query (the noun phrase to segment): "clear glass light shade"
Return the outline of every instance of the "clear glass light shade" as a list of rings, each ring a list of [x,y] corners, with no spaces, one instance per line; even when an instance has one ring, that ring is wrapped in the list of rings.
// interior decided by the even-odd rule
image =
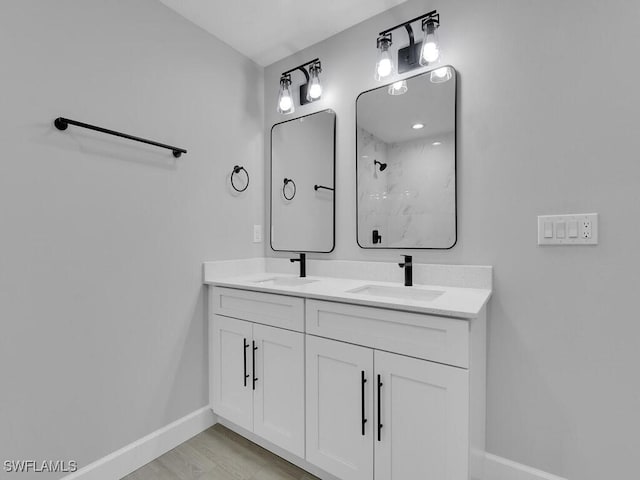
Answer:
[[[408,88],[406,80],[400,80],[402,81],[395,82],[389,86],[388,91],[389,95],[401,95],[407,92]]]
[[[430,81],[433,83],[442,83],[446,82],[452,78],[452,71],[450,67],[441,67],[434,70],[430,72]]]
[[[307,90],[307,101],[313,101],[319,99],[322,95],[322,86],[318,76],[319,72],[319,68],[315,67],[311,67],[309,72],[310,76],[309,82]]]
[[[389,49],[391,45],[391,40],[386,38],[378,39],[378,56],[375,71],[375,79],[378,81],[383,81],[395,72],[395,67]]]
[[[279,92],[277,109],[278,113],[285,114],[293,113],[295,110],[295,108],[290,86],[291,82],[290,78],[283,77],[280,81],[280,92]]]
[[[439,60],[441,55],[437,32],[437,25],[432,21],[427,21],[423,28],[423,32],[424,32],[422,45],[419,62],[423,66],[435,63]]]

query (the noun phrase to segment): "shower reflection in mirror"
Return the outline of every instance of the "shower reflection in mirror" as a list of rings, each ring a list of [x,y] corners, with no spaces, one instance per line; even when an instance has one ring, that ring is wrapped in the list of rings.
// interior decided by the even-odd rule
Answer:
[[[448,65],[362,93],[356,101],[357,187],[357,241],[362,248],[451,248],[456,242],[456,212],[455,109],[456,99],[455,70]]]

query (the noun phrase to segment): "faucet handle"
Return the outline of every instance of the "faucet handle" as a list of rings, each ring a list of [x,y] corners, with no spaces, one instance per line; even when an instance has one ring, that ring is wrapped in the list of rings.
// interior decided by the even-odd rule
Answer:
[[[404,262],[398,263],[399,267],[403,268],[406,266],[411,266],[412,264],[412,256],[408,255],[404,255]]]

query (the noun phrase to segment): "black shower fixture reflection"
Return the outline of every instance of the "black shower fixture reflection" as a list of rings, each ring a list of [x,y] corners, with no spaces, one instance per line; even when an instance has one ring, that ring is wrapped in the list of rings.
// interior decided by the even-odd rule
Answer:
[[[378,161],[379,160],[374,160],[374,170],[376,164],[380,166],[379,167],[380,172],[384,171],[387,167],[387,163],[383,163]]]

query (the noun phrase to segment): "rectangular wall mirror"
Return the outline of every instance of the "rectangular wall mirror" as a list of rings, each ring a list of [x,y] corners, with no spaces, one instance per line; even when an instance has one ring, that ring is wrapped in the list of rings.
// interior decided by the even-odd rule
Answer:
[[[361,93],[356,100],[357,170],[357,241],[361,248],[440,249],[453,248],[457,238],[456,205],[456,71],[448,66],[409,78],[403,81]]]
[[[311,252],[331,253],[335,244],[335,204],[334,200],[335,170],[335,138],[336,114],[331,110],[326,110],[277,124],[271,128],[271,248],[276,251]]]

